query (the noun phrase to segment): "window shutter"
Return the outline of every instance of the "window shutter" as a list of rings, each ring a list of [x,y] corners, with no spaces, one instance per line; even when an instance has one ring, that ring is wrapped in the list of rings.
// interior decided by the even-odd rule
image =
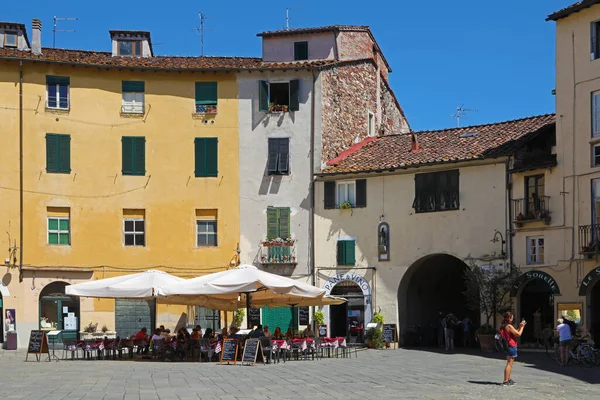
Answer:
[[[59,172],[66,173],[71,173],[70,162],[70,135],[57,135],[58,141],[58,168]]]
[[[206,141],[202,138],[195,138],[195,177],[205,177],[207,173],[206,168],[205,158],[206,150]]]
[[[345,246],[346,242],[344,241],[337,241],[337,264],[340,265],[346,265],[345,258],[346,251],[345,250]]]
[[[53,85],[70,85],[70,79],[69,77],[57,76],[52,76],[48,75],[47,77],[46,75],[46,84]]]
[[[47,164],[46,169],[48,173],[58,172],[58,135],[52,134],[46,134],[46,158]]]
[[[450,180],[449,185],[450,183],[451,202],[452,202],[456,201],[456,205],[451,203],[451,206],[455,208],[459,208],[460,206],[460,197],[459,174],[459,170],[455,170],[450,172]]]
[[[122,175],[133,175],[133,137],[122,137]]]
[[[278,157],[278,171],[283,174],[288,174],[289,170],[289,138],[282,138],[277,142],[279,142]]]
[[[591,60],[595,60],[598,56],[596,53],[597,49],[597,42],[598,38],[597,37],[598,25],[596,22],[592,22],[590,27],[591,31],[591,38],[590,43],[591,47],[590,52],[590,56]]]
[[[367,206],[367,180],[365,179],[358,179],[360,180],[356,180],[356,207],[361,208],[363,208]]]
[[[308,59],[308,42],[295,42],[294,45],[294,59],[295,61],[306,60]]]
[[[349,241],[345,241],[345,265],[354,265],[355,263],[355,241],[353,240],[347,240]]]
[[[143,81],[122,81],[122,92],[130,92],[141,93],[145,92],[145,82]]]
[[[324,183],[324,208],[327,209],[335,209],[336,207],[336,201],[335,197],[336,193],[336,185],[335,181],[327,181],[325,182]]]
[[[278,209],[273,207],[267,207],[267,239],[273,239],[279,237],[279,216]]]
[[[195,101],[196,105],[212,105],[217,104],[218,91],[217,88],[217,82],[196,82],[195,87]]]
[[[134,144],[133,157],[134,161],[132,166],[134,175],[145,175],[146,172],[145,167],[145,137],[136,137],[132,139]]]
[[[299,109],[299,80],[291,80],[290,83],[290,89],[289,110],[292,111],[298,111]]]
[[[291,237],[290,222],[290,208],[279,208],[279,234],[281,238],[285,239]]]
[[[259,111],[262,111],[267,112],[269,108],[269,86],[267,81],[258,81],[259,89]]]
[[[206,152],[205,154],[206,166],[206,177],[218,177],[218,138],[207,138],[203,140],[205,140],[206,144],[205,148]]]
[[[268,139],[268,152],[267,171],[269,174],[273,174],[277,172],[278,161],[279,151],[279,144],[278,139],[270,138],[272,139]]]

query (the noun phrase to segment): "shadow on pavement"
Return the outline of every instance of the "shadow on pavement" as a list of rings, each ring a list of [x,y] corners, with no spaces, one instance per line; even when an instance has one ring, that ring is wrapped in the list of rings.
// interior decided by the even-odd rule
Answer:
[[[501,383],[488,381],[467,381],[467,382],[472,384],[487,385],[501,386]]]

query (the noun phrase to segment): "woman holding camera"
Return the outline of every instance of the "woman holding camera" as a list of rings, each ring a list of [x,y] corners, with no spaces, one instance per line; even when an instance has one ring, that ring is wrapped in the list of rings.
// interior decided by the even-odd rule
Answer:
[[[504,372],[504,377],[503,386],[511,386],[515,384],[511,377],[512,368],[514,360],[518,356],[517,349],[517,343],[516,338],[521,336],[526,322],[524,319],[520,322],[519,329],[515,329],[513,325],[514,316],[512,312],[508,311],[504,313],[504,318],[501,330],[501,334],[506,341],[508,346],[507,351],[507,363]]]

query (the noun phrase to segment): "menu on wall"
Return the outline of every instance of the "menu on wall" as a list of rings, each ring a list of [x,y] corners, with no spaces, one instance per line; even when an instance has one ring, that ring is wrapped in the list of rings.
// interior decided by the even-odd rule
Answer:
[[[300,306],[302,307],[298,307],[299,323],[299,325],[309,325],[309,307],[307,306]]]
[[[250,327],[257,326],[261,323],[260,314],[260,308],[249,308],[248,311],[248,319]]]

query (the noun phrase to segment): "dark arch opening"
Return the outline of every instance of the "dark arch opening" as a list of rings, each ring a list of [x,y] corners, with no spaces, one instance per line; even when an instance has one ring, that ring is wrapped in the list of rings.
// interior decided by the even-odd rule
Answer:
[[[596,279],[596,280],[592,287],[588,289],[587,299],[589,314],[589,323],[588,328],[594,339],[596,343],[600,343],[600,279]]]
[[[69,283],[57,281],[45,286],[40,293],[39,304],[39,327],[43,330],[62,330],[62,339],[73,339],[78,338],[80,323],[80,302],[78,297],[73,297],[65,295],[65,288]]]
[[[545,281],[538,279],[531,279],[521,286],[521,291],[519,297],[519,315],[531,324],[532,329],[525,329],[521,338],[521,343],[536,343],[543,344],[543,330],[546,328],[552,328],[554,319],[554,295],[550,286]]]
[[[361,342],[363,330],[358,328],[364,328],[365,311],[364,306],[364,296],[361,288],[355,282],[349,281],[343,281],[336,284],[331,291],[331,295],[336,296],[340,296],[346,298],[347,302],[340,305],[336,305],[330,306],[330,331],[332,337],[346,337],[350,343]]]
[[[440,324],[439,311],[444,315],[452,312],[461,320],[468,316],[471,322],[469,336],[472,337],[473,330],[479,326],[480,312],[469,308],[464,293],[466,286],[464,274],[469,267],[462,261],[454,256],[443,254],[436,254],[424,257],[413,264],[407,271],[401,281],[398,292],[399,319],[402,344],[406,346],[416,345],[429,346],[439,346],[438,333],[442,333]],[[455,344],[458,346],[463,344],[463,333],[462,324],[456,328]]]

